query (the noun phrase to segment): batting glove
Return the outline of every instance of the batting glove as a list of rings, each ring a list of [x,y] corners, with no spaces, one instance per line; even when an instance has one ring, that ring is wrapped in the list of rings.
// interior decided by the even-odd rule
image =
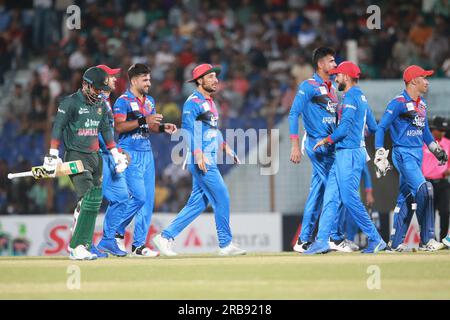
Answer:
[[[391,169],[391,165],[390,165],[388,160],[389,150],[385,150],[384,148],[380,148],[376,150],[375,156],[374,163],[376,167],[376,174],[377,178],[381,178],[381,177],[386,175],[389,170]]]
[[[56,149],[50,149],[49,154],[47,154],[44,158],[44,162],[43,167],[49,177],[54,177],[56,176],[56,172],[57,166],[58,164],[62,163],[62,161],[59,157],[59,151]]]

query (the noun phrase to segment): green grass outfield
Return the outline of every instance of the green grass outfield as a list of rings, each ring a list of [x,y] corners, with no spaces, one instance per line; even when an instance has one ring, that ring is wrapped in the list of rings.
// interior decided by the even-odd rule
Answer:
[[[212,255],[184,255],[169,258],[163,257],[149,259],[141,258],[110,258],[93,261],[74,262],[65,257],[0,257],[0,299],[450,299],[450,249],[435,253],[410,253],[367,255],[359,253],[343,254],[333,253],[315,256],[304,256],[294,253],[256,253],[238,257],[220,257]],[[67,284],[69,275],[67,268],[72,265],[80,266],[81,289],[69,290]],[[367,283],[369,276],[368,267],[374,265],[380,267],[381,289],[368,290]]]

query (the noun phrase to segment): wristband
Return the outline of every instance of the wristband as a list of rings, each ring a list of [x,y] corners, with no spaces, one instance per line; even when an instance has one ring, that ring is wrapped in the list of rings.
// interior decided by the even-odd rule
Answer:
[[[142,126],[147,124],[146,119],[145,117],[140,117],[137,119],[138,121],[139,126]]]
[[[160,123],[159,128],[159,132],[165,132],[165,124],[164,123]]]

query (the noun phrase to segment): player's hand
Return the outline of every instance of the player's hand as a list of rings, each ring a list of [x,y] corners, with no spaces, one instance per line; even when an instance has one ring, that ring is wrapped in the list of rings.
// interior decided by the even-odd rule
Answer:
[[[313,148],[314,151],[318,148],[322,146],[323,145],[328,145],[329,143],[328,138],[325,138],[321,140],[317,143],[316,144]]]
[[[195,159],[197,166],[198,164],[199,169],[205,173],[207,173],[207,165],[211,164],[207,157],[202,153],[204,152],[199,152],[195,154]]]
[[[381,178],[381,177],[386,175],[389,170],[391,169],[391,165],[390,165],[388,160],[389,150],[385,150],[384,148],[380,148],[376,150],[375,156],[374,163],[376,167],[376,174],[377,178]]]
[[[367,192],[366,190],[366,204],[368,207],[372,207],[374,205],[375,201],[373,194],[373,191],[372,190],[368,190]]]
[[[116,166],[115,167],[115,171],[118,173],[120,173],[124,171],[128,166],[128,160],[126,155],[122,153],[119,152],[117,148],[112,148],[110,151],[112,155]]]
[[[291,149],[290,161],[296,164],[300,163],[301,162],[302,154],[298,145],[294,146],[292,146]]]
[[[161,114],[153,114],[145,117],[146,123],[149,125],[153,124],[157,124],[159,125],[163,118],[163,115]]]
[[[448,156],[444,150],[439,147],[433,152],[433,153],[436,158],[439,162],[439,166],[445,165],[446,164],[448,160]]]
[[[58,155],[59,151],[55,149],[51,149],[49,153],[44,158],[43,168],[49,176],[50,177],[55,177],[56,175],[56,171],[58,164],[62,163],[62,161],[59,157]]]
[[[177,128],[175,124],[169,123],[165,123],[164,125],[164,129],[165,133],[170,134],[170,135],[175,133],[177,130]]]

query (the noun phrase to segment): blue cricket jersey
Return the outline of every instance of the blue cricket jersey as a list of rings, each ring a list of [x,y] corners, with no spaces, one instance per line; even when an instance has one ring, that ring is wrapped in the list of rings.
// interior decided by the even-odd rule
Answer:
[[[358,86],[354,86],[344,94],[343,99],[338,112],[339,123],[337,129],[329,136],[329,140],[334,143],[336,143],[336,149],[352,149],[365,147],[365,135],[366,125],[369,133],[374,133],[377,129],[377,124],[366,98],[361,90]]]
[[[114,135],[114,121],[113,114],[110,102],[109,97],[103,94],[101,94],[101,98],[104,100],[107,107],[108,113],[108,121],[111,126],[113,133],[113,137]],[[99,144],[101,153],[108,154],[109,154],[109,150],[107,149],[106,144],[102,135],[100,133],[99,135]]]
[[[120,96],[116,101],[113,108],[114,118],[125,118],[126,121],[137,120],[138,118],[147,116],[156,113],[155,100],[150,95],[145,95],[144,100],[141,101],[128,89],[125,93]],[[147,123],[129,132],[120,133],[119,138],[119,144],[124,150],[139,151],[151,151],[151,143],[149,138],[150,132]]]
[[[405,89],[401,94],[393,99],[388,105],[385,112],[380,121],[375,137],[375,149],[383,147],[384,143],[384,135],[386,130],[389,129],[394,146],[421,148],[424,142],[428,145],[434,141],[428,125],[427,114],[427,105],[425,100],[421,96],[415,102],[408,94]]]
[[[195,90],[187,99],[183,106],[182,122],[181,126],[185,133],[190,151],[194,153],[201,151],[206,154],[216,154],[219,144],[223,143],[223,137],[218,127],[218,122],[219,116],[214,101],[210,98],[205,98],[199,91]]]
[[[302,116],[305,129],[308,135],[313,138],[320,138],[325,137],[332,133],[336,127],[336,111],[338,103],[338,99],[335,88],[331,81],[325,81],[315,72],[313,78],[304,81],[300,84],[296,95],[290,110],[289,117],[290,136],[297,138],[299,133],[298,120],[299,116]]]

